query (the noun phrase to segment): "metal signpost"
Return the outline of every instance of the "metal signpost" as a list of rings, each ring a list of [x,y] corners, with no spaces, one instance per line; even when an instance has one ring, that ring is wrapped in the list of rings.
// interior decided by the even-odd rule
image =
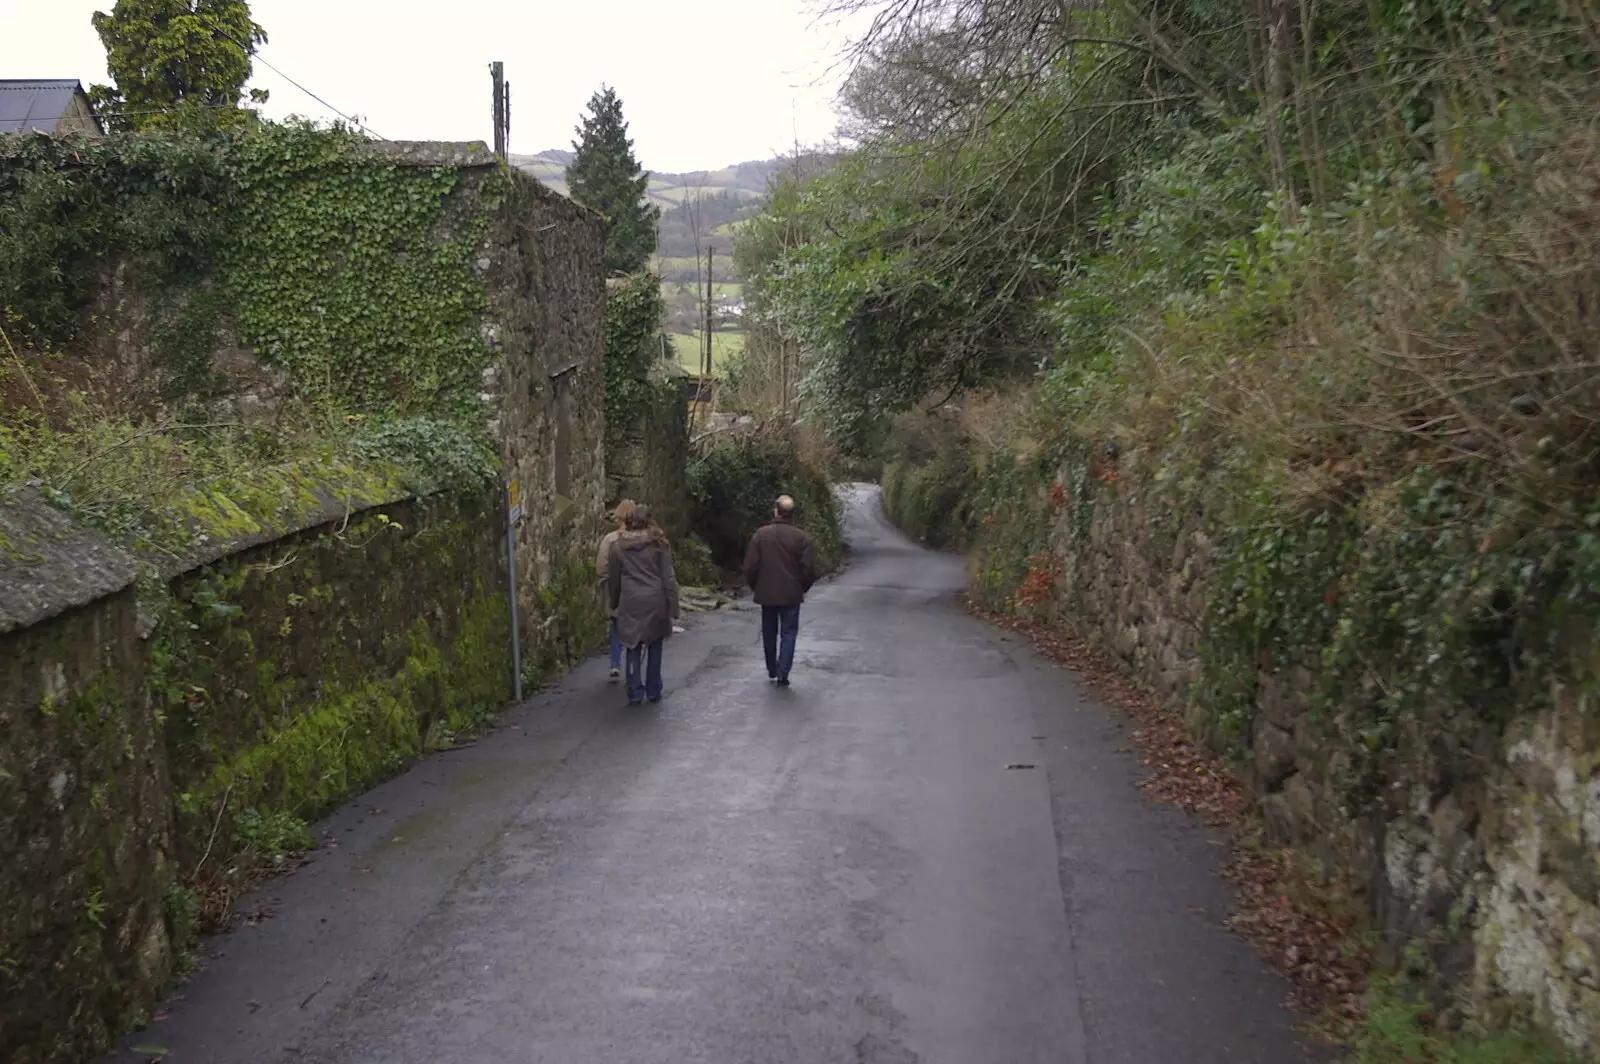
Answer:
[[[518,607],[516,558],[516,530],[523,517],[518,482],[513,478],[507,478],[504,483],[507,520],[506,526],[513,677],[514,701],[520,703],[523,699],[523,685]]]

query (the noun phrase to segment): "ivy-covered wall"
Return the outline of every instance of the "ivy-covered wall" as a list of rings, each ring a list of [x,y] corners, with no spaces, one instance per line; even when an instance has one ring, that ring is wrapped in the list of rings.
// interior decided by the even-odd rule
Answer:
[[[195,496],[220,494],[249,521],[274,523],[283,501],[258,483],[281,484],[283,468],[342,469],[364,492],[374,462],[397,470],[404,490],[491,490],[506,476],[519,490],[518,579],[528,656],[546,670],[595,638],[599,611],[563,607],[598,534],[606,499],[603,234],[601,218],[503,165],[480,144],[372,142],[343,131],[269,123],[209,138],[152,135],[90,142],[37,139],[0,145],[0,302],[21,356],[0,363],[0,484],[40,483],[51,498],[119,539],[134,535],[165,556],[189,558],[193,537],[229,542],[228,514],[191,512]]]
[[[344,132],[267,124],[227,136],[9,140],[0,146],[0,316],[17,356],[0,359],[0,530],[68,524],[97,569],[0,534],[0,843],[30,860],[0,869],[0,1045],[16,1064],[87,1060],[149,1005],[199,929],[224,919],[237,892],[307,842],[306,821],[503,706],[512,688],[502,475],[518,482],[517,576],[527,681],[566,667],[604,637],[591,561],[604,499],[601,220],[502,164],[480,144],[374,144]],[[32,524],[5,521],[25,495]]]

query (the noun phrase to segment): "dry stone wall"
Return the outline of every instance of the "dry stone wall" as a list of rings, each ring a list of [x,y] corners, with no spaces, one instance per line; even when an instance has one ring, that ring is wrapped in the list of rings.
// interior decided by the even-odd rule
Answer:
[[[1352,818],[1340,794],[1351,753],[1325,727],[1331,707],[1318,704],[1315,656],[1307,652],[1286,668],[1263,665],[1255,679],[1255,708],[1241,768],[1273,838],[1359,875],[1392,958],[1426,956],[1446,1019],[1473,1018],[1491,1024],[1529,1018],[1581,1053],[1600,1052],[1600,731],[1593,696],[1572,688],[1553,691],[1550,708],[1517,715],[1503,731],[1486,735],[1473,773],[1452,772],[1427,756],[1398,767],[1376,810]],[[1152,509],[1160,504],[1139,489],[1116,483],[1094,486],[1087,506],[1052,507],[1049,556],[1056,568],[1046,615],[1097,643],[1161,700],[1203,731],[1209,714],[1193,697],[1204,664],[1202,636],[1219,569],[1218,545],[1199,519]],[[1579,657],[1592,654],[1590,640],[1576,639]],[[1581,676],[1593,666],[1579,660],[1572,671]]]

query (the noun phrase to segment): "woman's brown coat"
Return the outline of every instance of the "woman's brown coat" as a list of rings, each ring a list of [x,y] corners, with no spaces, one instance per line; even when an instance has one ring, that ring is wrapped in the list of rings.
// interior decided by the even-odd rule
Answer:
[[[647,531],[628,531],[619,536],[611,548],[609,562],[609,603],[615,611],[622,646],[632,647],[665,639],[671,634],[672,624],[679,616],[679,591],[674,575],[671,551],[665,540]]]

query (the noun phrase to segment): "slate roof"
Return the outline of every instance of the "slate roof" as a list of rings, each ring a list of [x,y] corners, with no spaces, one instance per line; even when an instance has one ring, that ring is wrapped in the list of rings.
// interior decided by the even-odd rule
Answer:
[[[75,79],[48,79],[44,80],[0,80],[0,133],[53,132],[60,119],[67,114],[75,94],[82,91],[80,82]]]

